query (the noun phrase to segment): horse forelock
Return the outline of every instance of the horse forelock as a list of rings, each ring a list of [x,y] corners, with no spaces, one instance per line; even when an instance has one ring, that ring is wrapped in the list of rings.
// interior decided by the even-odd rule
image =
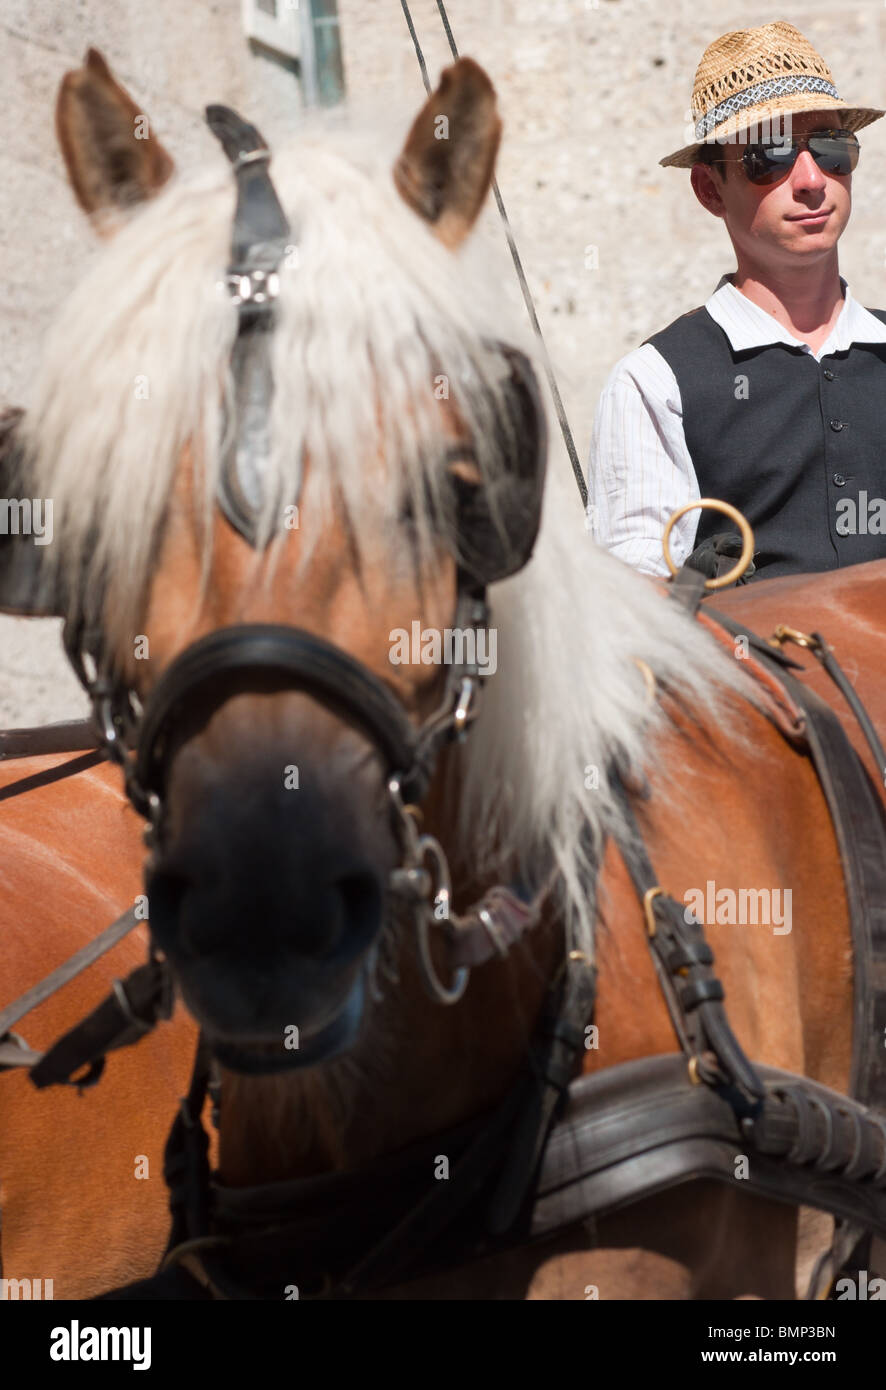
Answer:
[[[489,273],[448,251],[398,197],[387,161],[363,139],[303,140],[275,156],[271,173],[292,229],[292,245],[284,261],[273,342],[274,392],[264,523],[270,532],[280,497],[290,500],[304,450],[310,462],[302,500],[304,513],[322,521],[332,506],[343,509],[359,548],[371,507],[389,520],[409,493],[418,540],[430,541],[435,488],[442,482],[443,400],[452,399],[479,448],[484,472],[496,468],[495,435],[506,409],[501,364],[480,345],[501,334],[501,309],[488,294]],[[221,165],[195,182],[176,181],[123,225],[69,298],[50,332],[27,423],[27,444],[34,487],[53,501],[55,540],[50,557],[79,593],[102,584],[106,597],[104,619],[111,652],[129,653],[146,604],[173,481],[187,445],[199,478],[198,497],[206,557],[210,551],[237,316],[222,281],[229,258],[235,193],[229,168]],[[484,390],[459,391],[459,382],[468,376]],[[303,539],[303,555],[310,558],[310,529]]]

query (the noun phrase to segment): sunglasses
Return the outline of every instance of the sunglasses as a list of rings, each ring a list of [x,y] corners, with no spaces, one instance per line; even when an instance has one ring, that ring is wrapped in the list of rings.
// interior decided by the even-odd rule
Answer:
[[[773,141],[752,144],[743,152],[742,159],[745,175],[750,182],[759,186],[773,185],[785,177],[793,167],[801,151],[807,149],[818,167],[826,174],[844,176],[850,174],[857,166],[860,150],[859,144],[853,132],[842,130],[825,130],[799,136],[789,143]]]

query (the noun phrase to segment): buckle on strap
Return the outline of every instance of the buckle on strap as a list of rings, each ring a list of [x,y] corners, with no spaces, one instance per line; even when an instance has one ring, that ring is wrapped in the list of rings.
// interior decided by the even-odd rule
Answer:
[[[785,624],[778,624],[774,630],[772,638],[768,639],[771,646],[781,648],[787,642],[792,642],[797,645],[808,649],[814,652],[822,648],[821,638],[815,634],[808,634]]]
[[[166,963],[153,959],[132,971],[125,981],[115,980],[111,994],[83,1020],[54,1043],[30,1072],[30,1078],[38,1089],[55,1084],[72,1084],[81,1089],[94,1083],[101,1077],[106,1052],[135,1043],[161,1019],[170,1017],[172,1009],[171,981]],[[89,1067],[85,1075],[74,1076],[82,1067]]]

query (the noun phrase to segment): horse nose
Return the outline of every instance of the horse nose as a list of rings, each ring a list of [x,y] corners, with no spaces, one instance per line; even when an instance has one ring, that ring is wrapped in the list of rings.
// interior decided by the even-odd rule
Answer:
[[[191,784],[187,819],[159,853],[147,883],[151,926],[160,947],[200,955],[221,951],[233,956],[280,951],[315,960],[346,959],[365,949],[381,926],[385,888],[378,864],[383,857],[342,807],[340,798],[331,803],[319,786],[303,785],[296,791],[284,790],[277,770],[273,777],[233,778],[228,787],[212,777],[202,796]]]

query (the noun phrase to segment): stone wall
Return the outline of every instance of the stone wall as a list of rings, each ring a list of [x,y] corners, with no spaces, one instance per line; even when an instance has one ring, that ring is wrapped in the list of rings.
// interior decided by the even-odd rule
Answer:
[[[702,302],[733,261],[725,231],[694,202],[686,172],[659,168],[658,158],[685,143],[688,105],[694,71],[704,46],[720,33],[781,18],[792,22],[814,42],[830,65],[841,94],[856,103],[886,107],[886,7],[877,0],[779,0],[777,6],[716,0],[448,0],[449,15],[460,50],[484,63],[496,84],[506,126],[498,177],[582,460],[586,457],[595,401],[615,359],[684,310]],[[65,290],[86,263],[92,247],[66,186],[52,131],[52,109],[59,78],[95,43],[154,119],[166,143],[184,167],[198,163],[207,146],[201,108],[209,100],[223,100],[253,114],[272,139],[297,126],[302,116],[299,86],[291,74],[249,51],[240,23],[240,0],[21,0],[5,0],[0,21],[0,63],[8,122],[0,159],[0,240],[4,269],[0,316],[0,398],[25,404],[42,334]],[[339,0],[348,93],[356,110],[379,109],[408,121],[423,98],[419,72],[398,0]],[[0,721],[61,717],[78,706],[78,693],[61,659],[56,624],[0,619]],[[886,126],[883,122],[862,133],[863,157],[854,181],[856,207],[842,246],[843,272],[864,304],[885,305],[886,235],[876,210],[886,188]],[[433,78],[450,58],[434,0],[412,0],[411,8]],[[481,232],[497,250],[503,294],[519,303],[514,273],[494,207],[489,206]],[[551,466],[569,467],[558,443]]]

